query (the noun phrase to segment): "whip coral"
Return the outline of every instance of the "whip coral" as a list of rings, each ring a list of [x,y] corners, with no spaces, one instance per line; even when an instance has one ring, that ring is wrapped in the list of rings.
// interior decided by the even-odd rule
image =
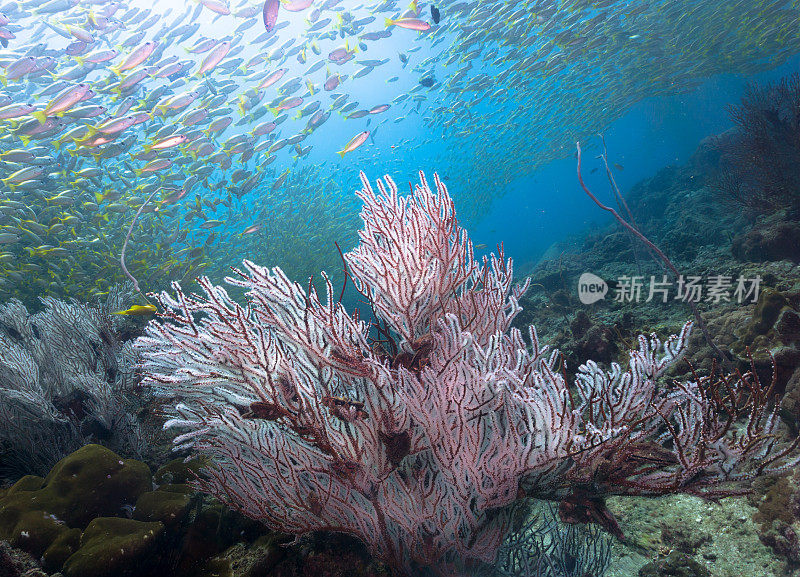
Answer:
[[[279,268],[267,269],[247,261],[227,283],[247,290],[247,305],[240,305],[205,277],[198,280],[204,294],[187,294],[176,284],[158,297],[165,312],[136,343],[143,360],[144,382],[161,395],[178,399],[166,426],[180,429],[175,445],[210,456],[212,463],[196,486],[278,530],[298,534],[319,529],[353,534],[368,544],[375,556],[402,572],[429,565],[442,573],[455,573],[474,563],[492,563],[512,521],[511,505],[525,496],[558,501],[563,521],[596,523],[621,536],[620,528],[603,503],[607,495],[655,495],[681,491],[713,499],[739,492],[743,481],[794,465],[794,444],[778,444],[774,398],[750,374],[669,384],[662,375],[684,353],[691,324],[666,342],[642,336],[625,369],[614,363],[608,371],[591,362],[581,366],[571,388],[560,373],[559,354],[541,345],[533,327],[524,335],[511,325],[528,282],[512,287],[512,263],[502,255],[476,260],[468,233],[458,225],[452,200],[438,176],[432,189],[423,176],[411,195],[402,198],[389,176],[374,190],[362,172],[363,227],[358,246],[344,256],[349,276],[372,307],[375,319],[368,323],[343,308],[325,274],[326,295],[291,281]]]

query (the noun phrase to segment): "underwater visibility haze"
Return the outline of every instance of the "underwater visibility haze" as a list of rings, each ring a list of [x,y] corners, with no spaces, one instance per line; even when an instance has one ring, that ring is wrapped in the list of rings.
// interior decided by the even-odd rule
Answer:
[[[0,12],[0,577],[404,576],[593,577],[641,576],[790,577],[800,572],[800,0],[130,0],[8,0]]]

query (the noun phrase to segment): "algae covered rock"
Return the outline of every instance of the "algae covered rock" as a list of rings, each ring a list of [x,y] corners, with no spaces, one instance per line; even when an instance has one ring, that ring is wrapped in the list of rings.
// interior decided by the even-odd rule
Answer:
[[[82,534],[80,549],[68,558],[63,567],[63,572],[66,577],[122,577],[147,574],[148,568],[156,566],[159,558],[157,554],[160,540],[164,531],[164,525],[159,522],[145,522],[122,518],[106,518],[100,517],[91,521]]]
[[[44,485],[45,479],[41,477],[33,475],[27,475],[22,477],[8,489],[3,496],[7,496],[22,491],[34,491],[39,489]]]
[[[72,527],[85,527],[94,517],[118,515],[124,505],[133,504],[140,494],[152,488],[152,480],[149,468],[145,463],[131,459],[122,459],[110,450],[100,445],[92,444],[83,447],[57,463],[45,479],[45,484],[37,501],[45,506],[47,511],[56,515]]]
[[[74,528],[63,531],[56,537],[45,551],[41,557],[44,567],[49,570],[54,571],[60,569],[68,558],[77,551],[80,545],[81,533],[80,529]]]
[[[139,495],[152,488],[150,471],[147,465],[138,461],[122,459],[107,448],[93,444],[85,446],[58,462],[46,478],[31,476],[23,477],[0,498],[0,540],[5,540],[37,557],[44,556],[49,567],[56,567],[75,551],[79,533],[94,517],[122,515],[124,505],[134,503]]]
[[[171,460],[156,471],[153,476],[153,480],[157,485],[170,484],[186,484],[192,481],[200,474],[202,469],[208,466],[207,458],[201,457],[197,457],[187,461],[179,458]]]
[[[190,494],[159,489],[160,490],[142,493],[137,501],[133,514],[133,518],[140,521],[161,521],[167,527],[177,526],[186,522],[193,505],[193,500]]]
[[[15,515],[13,524],[4,525],[0,519],[0,530],[6,534],[5,538],[13,546],[21,549],[38,558],[49,548],[52,543],[64,533],[70,530],[64,523],[55,517],[38,510],[22,510]]]

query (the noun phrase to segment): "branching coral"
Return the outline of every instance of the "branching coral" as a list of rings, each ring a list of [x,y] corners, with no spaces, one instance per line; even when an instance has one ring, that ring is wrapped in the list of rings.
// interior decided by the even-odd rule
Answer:
[[[290,280],[279,268],[267,269],[247,261],[228,283],[247,290],[248,304],[242,307],[206,278],[198,279],[205,295],[187,294],[175,283],[175,297],[163,292],[159,298],[165,313],[136,344],[143,357],[144,382],[160,395],[179,399],[166,426],[181,429],[175,445],[211,456],[214,464],[197,486],[278,530],[299,534],[322,529],[353,534],[367,543],[376,556],[405,573],[430,565],[442,573],[455,573],[472,564],[493,561],[511,524],[513,504],[525,495],[560,502],[560,516],[567,522],[594,522],[621,536],[621,530],[603,502],[607,495],[657,495],[681,491],[713,499],[742,491],[742,483],[761,473],[784,470],[798,462],[794,445],[778,443],[775,398],[749,375],[698,378],[690,382],[670,384],[662,376],[684,353],[691,324],[666,342],[641,336],[626,369],[615,363],[608,371],[590,362],[580,368],[573,388],[560,373],[559,354],[541,345],[532,327],[526,336],[510,326],[527,285],[512,287],[512,265],[501,255],[476,261],[467,232],[458,225],[451,197],[437,176],[433,190],[424,178],[409,197],[401,197],[389,177],[376,194],[362,173],[363,226],[359,245],[344,257],[357,288],[371,304],[377,318],[370,324],[344,311],[326,277],[327,298]]]
[[[723,169],[718,187],[731,199],[755,213],[787,208],[800,211],[800,73],[795,73],[775,84],[748,85],[740,104],[731,106],[730,113],[736,129],[728,138],[720,141]]]
[[[5,474],[46,473],[55,462],[89,440],[105,441],[124,453],[141,455],[145,442],[136,419],[130,411],[132,390],[137,381],[135,353],[129,335],[125,335],[125,319],[112,316],[131,296],[120,288],[111,292],[104,304],[88,305],[43,297],[44,310],[31,315],[21,302],[14,300],[0,307],[0,446]]]

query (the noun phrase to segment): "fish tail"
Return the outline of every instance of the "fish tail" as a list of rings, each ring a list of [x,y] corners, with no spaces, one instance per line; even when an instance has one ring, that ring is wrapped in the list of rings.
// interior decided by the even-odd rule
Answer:
[[[4,87],[7,87],[8,85],[8,80],[6,76],[7,75],[0,75],[0,81]]]
[[[336,153],[340,155],[340,158],[344,159],[343,158],[345,154],[345,152],[344,150],[342,151],[337,151]]]
[[[385,18],[385,26],[388,27],[389,27],[395,24],[393,20],[389,18]]]
[[[20,137],[19,137],[23,145],[27,147],[30,142],[31,138],[30,136],[24,135],[20,135]]]
[[[116,66],[112,67],[107,68],[116,75],[121,77],[122,73],[122,71],[119,66]]]
[[[78,66],[83,66],[85,63],[85,58],[80,56],[76,56],[74,57],[75,61],[80,65]]]
[[[143,170],[141,169],[134,169],[134,173],[135,173],[137,177],[140,177],[143,172]]]
[[[47,115],[45,111],[35,111],[30,114],[39,121],[40,125],[44,125],[46,123],[47,119]]]

